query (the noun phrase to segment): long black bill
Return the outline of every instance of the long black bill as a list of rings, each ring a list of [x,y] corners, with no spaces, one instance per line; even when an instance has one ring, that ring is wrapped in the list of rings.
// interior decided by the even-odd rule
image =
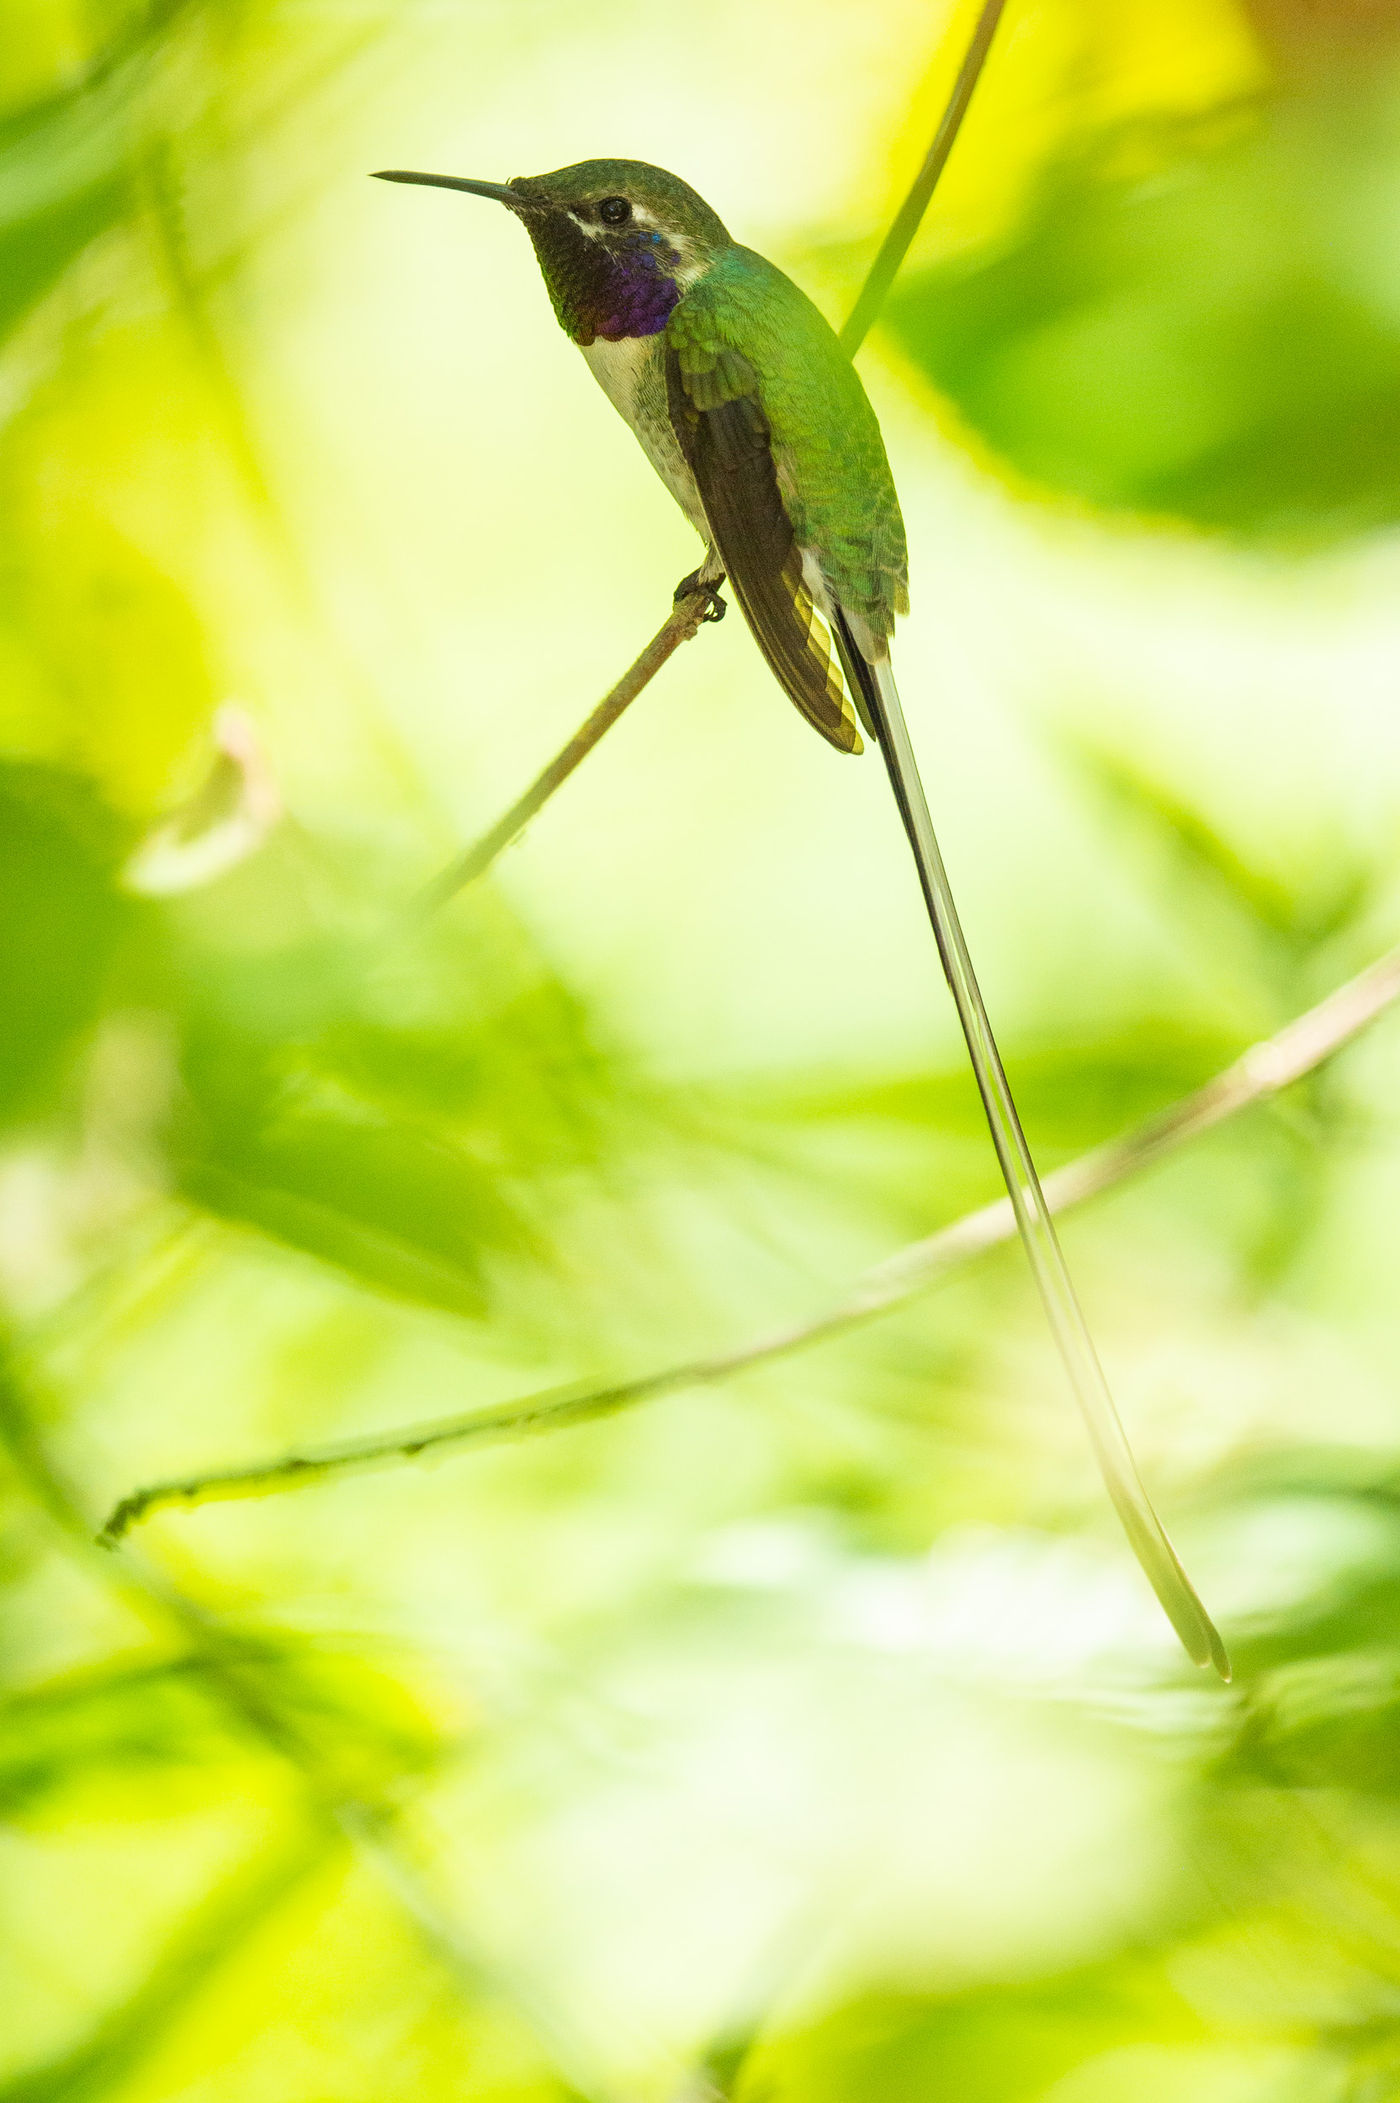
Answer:
[[[517,212],[526,208],[526,201],[508,186],[473,179],[407,170],[382,170],[373,172],[373,178],[398,183],[443,187],[495,199]]]

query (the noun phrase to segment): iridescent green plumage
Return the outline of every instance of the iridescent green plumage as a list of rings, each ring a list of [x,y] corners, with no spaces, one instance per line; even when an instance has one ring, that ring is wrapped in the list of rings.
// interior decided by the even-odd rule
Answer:
[[[773,455],[783,499],[799,546],[814,551],[833,596],[882,643],[892,633],[895,615],[908,611],[907,554],[902,518],[880,430],[860,379],[824,318],[803,292],[777,268],[749,249],[731,245],[683,297],[667,323],[667,341],[675,351],[688,398],[699,412],[744,395],[755,397],[770,428]]]
[[[904,530],[880,431],[862,385],[823,316],[779,269],[733,241],[710,207],[677,177],[641,162],[589,161],[505,186],[398,172],[390,179],[436,182],[493,196],[519,213],[531,235],[556,313],[688,518],[711,545],[697,579],[712,587],[727,577],[770,668],[802,714],[838,750],[861,749],[850,697],[881,749],[911,848],[1019,1230],[1111,1497],[1145,1571],[1191,1656],[1229,1676],[1229,1659],[1145,1493],[1080,1310],[974,975],[895,687],[888,646],[896,615],[908,609]]]
[[[507,187],[533,242],[557,317],[633,429],[679,504],[712,545],[711,571],[727,573],[746,618],[776,677],[804,716],[839,750],[860,750],[860,738],[830,633],[839,606],[865,655],[878,658],[907,603],[907,560],[901,515],[878,424],[858,376],[818,308],[782,272],[757,253],[734,243],[718,215],[678,177],[640,162],[599,159],[513,182]]]

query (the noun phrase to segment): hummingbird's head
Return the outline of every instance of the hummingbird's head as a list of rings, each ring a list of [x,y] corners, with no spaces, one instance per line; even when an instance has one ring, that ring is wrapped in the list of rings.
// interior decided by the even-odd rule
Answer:
[[[695,191],[673,174],[641,161],[593,159],[536,177],[515,178],[505,185],[402,171],[382,171],[382,179],[455,188],[494,198],[516,212],[529,232],[561,327],[580,345],[659,333],[685,288],[702,276],[731,239],[722,222]]]

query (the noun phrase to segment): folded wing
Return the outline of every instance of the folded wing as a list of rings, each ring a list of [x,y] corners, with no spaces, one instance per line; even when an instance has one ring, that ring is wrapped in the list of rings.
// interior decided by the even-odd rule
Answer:
[[[754,368],[730,347],[701,354],[688,345],[667,350],[668,407],[681,449],[693,473],[722,564],[748,624],[776,677],[803,716],[838,750],[858,753],[861,741],[829,634],[804,581],[801,554],[783,499]]]

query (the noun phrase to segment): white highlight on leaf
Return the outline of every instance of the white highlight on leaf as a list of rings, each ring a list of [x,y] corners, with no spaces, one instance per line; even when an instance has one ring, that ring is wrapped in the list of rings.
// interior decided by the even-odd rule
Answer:
[[[145,837],[122,873],[125,888],[149,896],[169,896],[196,889],[217,879],[260,848],[283,814],[283,805],[269,759],[250,714],[232,702],[217,710],[212,727],[215,756],[201,787]]]

